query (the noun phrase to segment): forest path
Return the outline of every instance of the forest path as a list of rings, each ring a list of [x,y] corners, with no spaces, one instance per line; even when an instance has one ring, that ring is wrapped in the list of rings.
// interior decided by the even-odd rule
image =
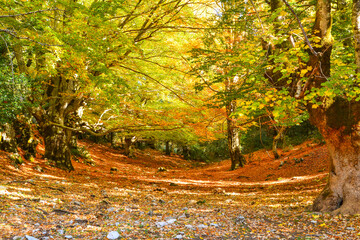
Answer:
[[[360,217],[342,218],[308,211],[314,198],[321,190],[326,183],[328,167],[326,150],[324,146],[307,142],[290,150],[282,152],[282,159],[274,160],[270,154],[263,150],[247,156],[249,163],[243,168],[229,172],[230,160],[205,165],[194,161],[187,161],[176,155],[166,156],[155,150],[137,150],[134,158],[125,157],[121,151],[112,149],[108,146],[85,141],[81,141],[80,145],[87,148],[91,154],[96,166],[74,161],[75,171],[70,172],[61,171],[47,165],[44,159],[36,158],[34,162],[27,161],[17,169],[10,161],[4,152],[0,152],[0,239],[26,239],[25,235],[40,239],[110,239],[118,234],[125,239],[313,239],[355,239],[360,236]],[[42,145],[38,151],[43,151]]]

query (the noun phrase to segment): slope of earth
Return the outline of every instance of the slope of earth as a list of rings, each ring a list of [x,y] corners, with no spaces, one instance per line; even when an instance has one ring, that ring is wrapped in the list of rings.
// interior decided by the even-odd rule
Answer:
[[[325,147],[307,142],[288,151],[281,152],[281,158],[275,161],[269,152],[262,150],[247,156],[248,164],[243,168],[229,172],[230,160],[206,165],[184,160],[179,156],[165,156],[154,150],[137,150],[134,158],[125,157],[121,151],[112,149],[108,146],[85,141],[79,144],[88,149],[96,166],[74,161],[75,171],[70,172],[61,171],[50,166],[39,156],[32,162],[27,161],[19,166],[12,164],[8,157],[8,153],[0,152],[0,239],[241,239],[353,239],[360,238],[360,216],[332,216],[328,214],[309,212],[309,205],[326,183],[328,168],[328,158]],[[43,152],[43,147],[39,146],[39,152]]]

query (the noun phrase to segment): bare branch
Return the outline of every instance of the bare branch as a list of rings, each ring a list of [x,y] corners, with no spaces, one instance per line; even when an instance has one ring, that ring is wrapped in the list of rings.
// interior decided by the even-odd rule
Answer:
[[[258,18],[261,25],[262,31],[264,34],[264,29],[262,21],[258,12],[253,1],[251,0],[250,1],[253,7]]]
[[[19,14],[7,15],[0,15],[0,19],[1,18],[16,17],[30,15],[39,13],[43,12],[54,11],[64,11],[66,10],[62,10],[57,8],[51,8],[53,9],[48,9],[40,10],[24,13]]]
[[[17,32],[7,29],[0,29],[0,32],[4,32],[18,39],[22,39],[27,40],[34,43],[44,46],[49,46],[47,47],[56,46],[64,46],[62,45],[53,45],[49,44],[36,41],[28,37],[22,37],[17,35]]]
[[[118,65],[118,66],[131,71],[142,75],[153,81],[157,83],[163,87],[168,90],[172,93],[182,101],[191,106],[192,107],[194,107],[195,106],[183,98],[177,93],[174,90],[162,83],[158,80],[145,73],[141,72],[136,70],[123,65]]]
[[[83,127],[79,128],[74,128],[60,124],[52,122],[49,122],[49,124],[58,127],[75,132],[82,132],[90,134],[94,136],[103,136],[108,134],[112,132],[134,132],[153,131],[170,131],[180,129],[184,127],[185,126],[177,126],[170,128],[155,128],[152,126],[145,126],[134,128],[137,126],[128,127],[130,126],[118,127],[113,128],[100,132],[96,132],[88,128]]]
[[[291,7],[287,1],[286,0],[282,0],[285,4],[295,17],[301,29],[305,39],[305,41],[309,48],[311,52],[314,56],[319,57],[319,53],[314,50],[311,44],[303,27],[301,22],[295,12]]]

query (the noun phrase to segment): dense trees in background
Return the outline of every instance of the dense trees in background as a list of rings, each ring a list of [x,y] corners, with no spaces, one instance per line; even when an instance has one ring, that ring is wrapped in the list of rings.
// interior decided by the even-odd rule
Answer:
[[[331,170],[328,184],[314,203],[314,210],[356,214],[360,212],[359,134],[359,84],[358,75],[360,67],[359,26],[359,2],[321,0],[315,1],[258,0],[242,1],[231,0],[209,1],[172,0],[96,1],[4,1],[0,8],[0,64],[2,145],[16,150],[16,143],[27,149],[30,155],[34,153],[32,126],[36,123],[45,144],[45,157],[60,169],[72,170],[71,149],[76,147],[76,135],[81,132],[101,136],[111,132],[125,141],[135,138],[164,142],[169,154],[171,143],[183,148],[184,155],[188,155],[192,147],[200,142],[226,138],[233,169],[245,164],[241,141],[249,130],[265,126],[274,129],[273,153],[278,158],[276,147],[287,129],[309,118],[325,139],[331,156]],[[29,140],[13,142],[20,125],[23,130],[20,135]]]

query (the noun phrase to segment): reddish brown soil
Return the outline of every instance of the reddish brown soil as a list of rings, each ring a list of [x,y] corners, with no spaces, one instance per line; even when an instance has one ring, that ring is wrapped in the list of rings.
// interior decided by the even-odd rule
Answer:
[[[19,166],[14,166],[8,157],[8,153],[0,152],[0,239],[13,239],[17,236],[29,235],[41,239],[45,236],[58,240],[64,239],[64,233],[59,233],[59,229],[63,229],[65,233],[79,239],[106,239],[108,232],[118,230],[124,239],[173,239],[181,232],[185,239],[307,239],[322,236],[326,239],[356,239],[359,235],[359,217],[347,218],[309,212],[312,202],[326,184],[328,168],[328,156],[325,146],[306,142],[290,150],[281,152],[281,158],[275,161],[270,152],[263,150],[247,156],[248,164],[243,168],[229,172],[230,160],[209,164],[204,164],[193,161],[187,161],[176,155],[166,156],[155,150],[136,150],[134,158],[128,158],[119,150],[115,150],[106,145],[97,144],[87,141],[80,141],[80,145],[87,148],[91,153],[95,166],[73,161],[75,171],[68,172],[57,169],[46,164],[46,160],[39,154],[33,162],[27,161]],[[156,225],[169,219],[176,218],[176,222],[163,227]],[[38,146],[39,153],[43,153],[43,146]],[[207,228],[199,228],[200,224],[206,224]],[[189,224],[198,228],[188,228]]]
[[[323,179],[328,171],[328,157],[326,147],[310,142],[306,142],[287,151],[280,151],[281,159],[275,160],[270,151],[262,150],[246,156],[248,163],[245,167],[230,172],[230,160],[207,164],[194,161],[186,161],[179,155],[166,156],[157,150],[148,149],[141,151],[137,149],[134,158],[125,157],[121,150],[115,150],[106,145],[97,144],[87,141],[82,141],[78,144],[89,150],[96,165],[92,166],[73,161],[75,171],[69,172],[62,171],[47,165],[45,160],[37,156],[34,162],[26,162],[18,169],[9,164],[10,160],[6,157],[6,153],[2,152],[0,156],[2,176],[11,175],[17,175],[26,178],[43,174],[50,175],[56,178],[71,178],[79,182],[95,181],[101,183],[112,183],[120,187],[133,186],[143,187],[156,186],[170,188],[188,188],[192,190],[199,189],[207,190],[214,187],[229,188],[233,189],[240,186],[263,185],[291,182],[319,177]],[[45,171],[40,173],[33,169],[37,164]],[[43,146],[38,146],[39,153],[43,152]],[[302,159],[301,163],[295,163],[296,159]],[[115,167],[118,171],[109,171]],[[163,167],[165,171],[158,170]]]

